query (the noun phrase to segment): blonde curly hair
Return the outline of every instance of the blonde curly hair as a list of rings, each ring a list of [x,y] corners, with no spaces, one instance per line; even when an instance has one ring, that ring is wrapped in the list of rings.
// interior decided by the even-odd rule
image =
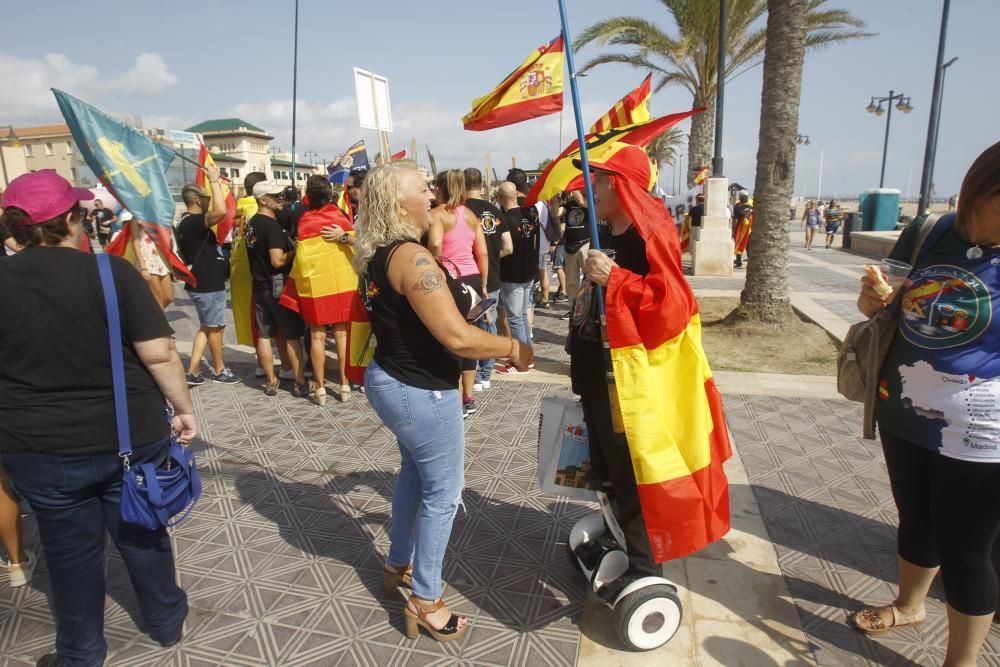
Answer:
[[[356,235],[352,263],[356,272],[363,276],[376,250],[393,242],[402,240],[419,241],[422,232],[410,225],[400,211],[400,205],[403,199],[403,179],[408,173],[419,174],[412,163],[394,162],[376,168],[368,173],[363,187],[359,204],[359,216],[355,227]]]

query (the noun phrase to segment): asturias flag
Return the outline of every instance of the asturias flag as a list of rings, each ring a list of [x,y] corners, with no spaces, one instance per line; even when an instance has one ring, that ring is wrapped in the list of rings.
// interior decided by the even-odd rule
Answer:
[[[586,142],[589,157],[592,159],[608,157],[604,152],[615,149],[611,145],[623,143],[643,147],[669,128],[689,117],[704,110],[704,107],[670,115],[644,122],[587,135]],[[573,161],[580,159],[579,141],[574,141],[553,161],[542,172],[527,195],[526,205],[531,205],[538,201],[546,201],[560,192],[584,188],[581,170],[573,165]]]
[[[651,74],[649,74],[639,86],[619,101],[588,130],[588,134],[601,132],[610,129],[648,121],[650,117],[648,102],[651,96]]]
[[[640,502],[655,562],[683,557],[724,536],[729,529],[728,483],[722,466],[732,453],[721,401],[701,341],[701,325],[697,302],[682,270],[677,231],[665,207],[639,187],[621,201],[630,219],[645,242],[650,271],[645,277],[620,269],[612,270],[606,291],[607,331],[619,406],[636,477]]]
[[[354,144],[341,156],[335,159],[328,167],[329,181],[342,185],[345,183],[352,169],[356,169],[369,166],[369,163],[364,140],[360,140]]]
[[[76,98],[56,89],[52,89],[60,109],[84,160],[102,182],[142,225],[164,259],[179,276],[191,284],[196,283],[193,275],[171,250],[172,224],[175,212],[175,203],[168,186],[165,172],[174,157],[173,151],[137,130],[124,124]]]
[[[471,112],[463,118],[464,129],[475,131],[487,130],[558,112],[563,109],[563,76],[564,42],[561,34],[549,43],[539,47],[516,69],[510,74],[492,91],[473,100]]]

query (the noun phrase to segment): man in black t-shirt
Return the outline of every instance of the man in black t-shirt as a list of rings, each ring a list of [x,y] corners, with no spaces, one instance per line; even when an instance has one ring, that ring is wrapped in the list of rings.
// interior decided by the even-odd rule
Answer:
[[[571,303],[575,300],[579,291],[584,264],[590,245],[590,233],[586,200],[583,191],[575,191],[571,193],[571,200],[566,204],[565,221],[565,229],[563,240],[566,255],[565,268],[567,279],[567,295]]]
[[[102,200],[94,199],[94,209],[91,213],[90,218],[97,232],[97,237],[102,248],[106,247],[110,240],[112,232],[112,224],[118,219],[111,210],[104,207]]]
[[[477,215],[486,241],[488,256],[487,298],[499,300],[501,284],[501,259],[513,253],[513,244],[510,233],[506,226],[504,214],[494,205],[483,198],[483,174],[476,168],[468,168],[464,170],[467,193],[465,205]],[[474,392],[489,387],[494,364],[493,358],[480,361],[474,386]],[[489,333],[496,334],[497,330],[495,312],[477,320],[477,324]]]
[[[513,252],[500,260],[501,299],[512,336],[521,342],[531,344],[532,335],[528,312],[531,302],[533,284],[538,268],[539,227],[537,221],[528,215],[527,210],[517,204],[517,189],[508,181],[501,184],[499,190],[500,204],[504,211],[505,223],[512,239]],[[496,370],[507,375],[520,373],[512,364]]]
[[[189,386],[197,386],[206,382],[199,369],[207,346],[213,363],[213,382],[231,385],[239,380],[223,362],[223,334],[226,321],[226,284],[229,274],[229,264],[212,229],[227,213],[219,179],[219,169],[214,166],[206,167],[211,195],[197,184],[186,185],[181,192],[186,211],[176,229],[177,244],[181,256],[190,268],[197,282],[197,286],[185,285],[185,289],[195,306],[200,327],[194,338],[186,380]]]
[[[696,194],[696,204],[689,209],[688,213],[691,219],[691,227],[696,228],[701,226],[701,220],[704,214],[704,203],[705,199],[704,194]]]
[[[257,346],[258,361],[266,375],[265,393],[269,396],[276,396],[279,382],[274,370],[271,339],[276,338],[283,357],[289,359],[295,379],[292,395],[305,396],[309,393],[305,382],[302,345],[303,323],[297,314],[279,304],[285,281],[290,272],[294,254],[293,246],[285,231],[277,222],[277,214],[284,205],[283,188],[272,181],[262,181],[254,186],[253,194],[258,204],[258,212],[247,222],[246,245],[251,274],[255,322],[258,333]]]

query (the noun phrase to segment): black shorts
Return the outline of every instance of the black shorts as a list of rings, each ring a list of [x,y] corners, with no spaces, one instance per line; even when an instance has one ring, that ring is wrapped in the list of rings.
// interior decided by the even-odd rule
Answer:
[[[274,298],[270,291],[253,292],[254,315],[258,336],[262,338],[273,338],[280,334],[288,339],[300,338],[304,333],[304,322],[298,314],[279,304],[278,299]]]

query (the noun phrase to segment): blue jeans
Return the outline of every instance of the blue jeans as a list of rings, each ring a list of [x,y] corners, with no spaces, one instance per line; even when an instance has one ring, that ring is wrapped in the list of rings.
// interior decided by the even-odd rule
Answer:
[[[522,283],[515,283],[501,282],[501,299],[505,309],[511,334],[516,339],[520,342],[530,344],[532,339],[532,334],[528,319],[528,309],[531,302],[533,281]]]
[[[431,391],[407,385],[389,375],[373,360],[365,373],[365,390],[369,402],[382,421],[395,434],[401,457],[401,466],[392,501],[392,518],[389,532],[390,546],[387,562],[391,566],[413,565],[412,594],[426,600],[435,600],[442,595],[441,569],[464,483],[464,433],[461,398],[458,390]]]
[[[497,323],[496,319],[498,310],[496,305],[489,314],[478,320],[477,326],[490,334],[497,335]],[[493,358],[487,358],[479,361],[476,378],[476,382],[490,381],[495,361]],[[500,289],[492,292],[487,292],[487,298],[497,300],[499,306],[499,299]],[[489,316],[490,320],[486,321]]]
[[[151,637],[162,643],[177,640],[188,610],[186,593],[177,585],[169,535],[164,528],[152,531],[120,521],[120,507],[122,466],[116,450],[104,454],[3,453],[2,462],[12,483],[28,502],[35,513],[48,566],[52,593],[52,608],[56,624],[56,647],[63,667],[87,667],[103,665],[107,650],[103,634],[105,593],[105,533],[110,534],[127,568],[141,613]],[[159,465],[166,458],[169,442],[164,440],[134,449],[133,465],[149,462]]]

